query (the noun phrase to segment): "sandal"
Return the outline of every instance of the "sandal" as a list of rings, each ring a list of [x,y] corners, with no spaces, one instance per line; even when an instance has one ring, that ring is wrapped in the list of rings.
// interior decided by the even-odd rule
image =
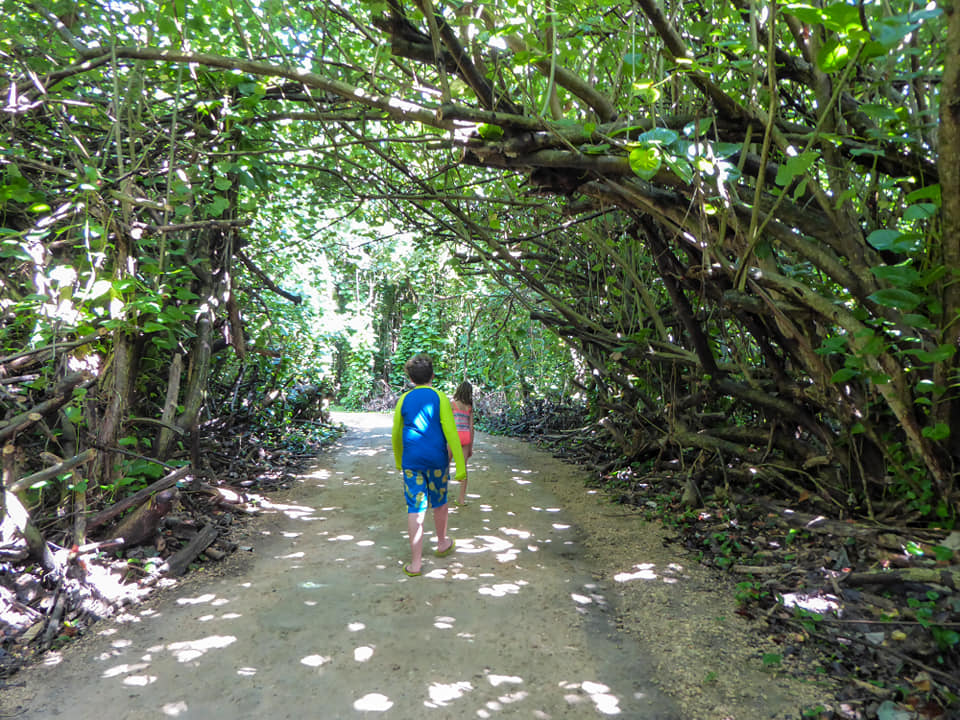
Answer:
[[[441,551],[438,549],[433,553],[438,557],[444,557],[450,554],[454,550],[455,544],[455,539],[450,538],[450,545],[445,550]]]
[[[410,570],[407,565],[404,564],[403,571],[408,577],[417,577],[422,575],[422,571],[414,572]]]

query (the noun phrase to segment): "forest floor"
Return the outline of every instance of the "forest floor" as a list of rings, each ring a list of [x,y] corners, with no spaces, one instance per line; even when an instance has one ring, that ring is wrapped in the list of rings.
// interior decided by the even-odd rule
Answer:
[[[441,559],[426,551],[424,576],[408,579],[401,570],[409,555],[401,496],[389,444],[389,414],[343,414],[349,431],[286,491],[273,495],[246,529],[249,552],[239,552],[93,628],[87,634],[15,675],[0,692],[1,717],[89,720],[164,717],[197,718],[345,718],[367,713],[399,718],[525,717],[542,718],[616,716],[654,720],[745,720],[802,718],[811,707],[832,706],[833,686],[815,681],[789,658],[772,668],[763,659],[778,649],[760,622],[739,616],[730,588],[666,538],[664,528],[586,488],[582,472],[519,440],[478,434],[468,489],[469,505],[451,510],[450,530],[457,543],[454,554]],[[435,542],[429,518],[427,543]]]

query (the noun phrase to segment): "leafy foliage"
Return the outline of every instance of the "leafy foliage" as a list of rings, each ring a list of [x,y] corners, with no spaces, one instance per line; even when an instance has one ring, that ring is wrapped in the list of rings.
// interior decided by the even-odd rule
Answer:
[[[424,7],[414,3],[153,3],[49,7],[5,0],[0,48],[11,98],[3,113],[0,167],[4,323],[0,341],[8,358],[27,347],[48,380],[82,364],[97,377],[90,400],[72,405],[68,428],[96,428],[95,445],[116,446],[133,417],[153,418],[187,431],[211,415],[210,387],[252,387],[266,399],[298,382],[331,381],[340,401],[352,407],[403,387],[402,362],[415,351],[433,352],[444,386],[466,378],[516,404],[581,395],[628,464],[669,456],[715,469],[700,480],[804,496],[832,513],[881,516],[906,506],[909,518],[943,524],[954,521],[960,284],[953,185],[937,164],[938,118],[942,75],[951,70],[940,9],[903,4],[785,3],[661,7],[649,0],[600,4],[553,1],[549,11],[512,2]],[[114,462],[92,470],[104,487],[124,475]],[[149,449],[161,456],[179,450],[169,428]],[[179,390],[171,382],[177,357],[188,359]],[[65,354],[42,349],[94,335]]]

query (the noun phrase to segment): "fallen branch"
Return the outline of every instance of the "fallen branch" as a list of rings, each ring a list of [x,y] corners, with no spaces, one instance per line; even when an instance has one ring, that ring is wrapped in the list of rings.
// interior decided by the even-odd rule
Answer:
[[[780,574],[787,575],[798,570],[798,567],[787,564],[764,566],[750,566],[738,564],[731,565],[731,571],[742,574],[761,575],[769,575]]]
[[[179,494],[175,488],[168,488],[156,494],[144,502],[124,519],[113,534],[113,540],[122,541],[123,547],[132,547],[149,541],[155,536],[163,518],[171,511],[178,498]]]
[[[132,495],[127,497],[87,520],[87,532],[89,533],[130,508],[141,504],[154,493],[158,492],[171,487],[190,472],[191,466],[187,465],[173,471],[154,483]]]
[[[937,677],[949,687],[954,687],[957,679],[952,675],[927,664],[916,658],[884,645],[877,645],[857,636],[848,633],[839,638],[834,638],[822,633],[812,632],[801,623],[792,619],[786,619],[787,623],[794,626],[813,637],[832,644],[844,646],[851,641],[872,650],[890,655],[898,659],[905,664],[911,665],[933,676]]]
[[[72,373],[59,382],[51,397],[30,409],[7,420],[0,428],[0,441],[4,441],[30,425],[42,419],[44,415],[64,405],[70,398],[73,388],[83,382],[86,377],[81,373]]]
[[[81,453],[58,464],[24,477],[12,483],[9,488],[11,492],[17,493],[27,489],[36,483],[44,481],[66,472],[95,458],[97,452],[94,448],[90,448]]]
[[[960,589],[960,565],[940,568],[906,568],[873,572],[865,572],[851,573],[838,579],[845,584],[852,585],[885,585],[905,583],[936,584],[955,590]]]
[[[54,344],[22,351],[17,353],[0,359],[0,366],[8,365],[24,358],[46,352],[54,353],[58,351],[68,350],[93,342],[106,335],[110,331],[106,328],[100,328],[95,332],[71,341],[57,341]]]
[[[812,515],[761,503],[761,505],[776,515],[776,520],[780,523],[790,527],[806,530],[813,533],[827,534],[834,535],[838,537],[873,538],[888,529],[830,519],[822,515]]]
[[[196,537],[183,548],[173,555],[161,566],[160,571],[172,576],[179,576],[183,574],[194,559],[207,549],[218,536],[219,531],[214,524],[208,523],[198,533]]]

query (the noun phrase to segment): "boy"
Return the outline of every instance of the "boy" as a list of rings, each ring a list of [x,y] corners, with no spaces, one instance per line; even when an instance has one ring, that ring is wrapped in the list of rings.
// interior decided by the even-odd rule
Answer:
[[[394,412],[392,440],[396,466],[403,476],[408,516],[408,527],[412,558],[410,564],[404,566],[404,573],[412,578],[422,574],[423,525],[428,503],[433,509],[438,544],[435,554],[441,558],[454,550],[454,540],[446,536],[448,512],[447,499],[447,486],[449,478],[449,464],[448,445],[456,464],[455,479],[465,482],[467,477],[465,462],[449,399],[441,392],[431,387],[434,375],[431,357],[425,354],[418,354],[408,360],[404,368],[415,387],[400,397]]]

